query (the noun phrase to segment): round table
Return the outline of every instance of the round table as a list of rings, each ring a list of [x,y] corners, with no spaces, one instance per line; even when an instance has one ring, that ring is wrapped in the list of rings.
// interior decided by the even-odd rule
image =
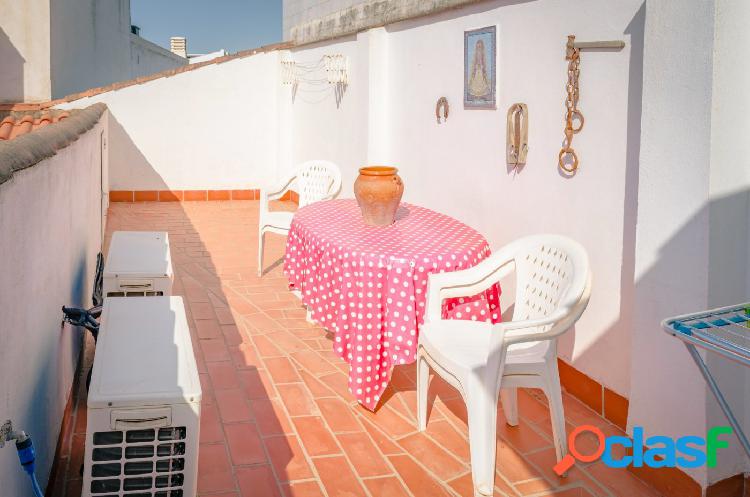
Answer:
[[[420,324],[423,323],[429,273],[462,270],[477,264],[491,253],[488,243],[480,233],[455,219],[425,208],[405,203],[400,204],[394,225],[382,227],[364,225],[357,202],[351,198],[313,203],[300,209],[294,215],[286,245],[284,271],[292,288],[299,291],[312,319],[335,334],[334,351],[350,365],[349,387],[356,400],[373,411],[389,381],[393,365],[414,363]],[[443,318],[500,321],[499,286],[472,297],[446,300],[443,306]]]

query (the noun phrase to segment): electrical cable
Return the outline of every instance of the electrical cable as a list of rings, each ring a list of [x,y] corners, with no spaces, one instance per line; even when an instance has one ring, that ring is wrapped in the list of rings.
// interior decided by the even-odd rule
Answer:
[[[44,493],[42,491],[35,474],[35,451],[31,437],[27,435],[22,431],[16,441],[16,447],[18,454],[19,460],[23,469],[30,477],[35,497],[44,497]]]

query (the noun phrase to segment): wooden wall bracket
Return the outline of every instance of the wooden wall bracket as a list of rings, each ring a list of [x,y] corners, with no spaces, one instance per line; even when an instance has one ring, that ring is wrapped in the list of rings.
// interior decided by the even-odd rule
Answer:
[[[575,42],[575,35],[568,35],[568,40],[566,46],[566,60],[571,60],[575,50],[622,50],[625,46],[625,42],[621,40],[593,41],[589,42]]]

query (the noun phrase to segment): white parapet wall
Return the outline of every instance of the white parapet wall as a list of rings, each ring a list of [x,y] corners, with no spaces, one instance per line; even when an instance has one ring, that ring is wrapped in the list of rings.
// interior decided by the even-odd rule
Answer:
[[[105,109],[92,109],[87,116],[76,116],[8,142],[0,142],[0,310],[0,423],[11,418],[15,428],[27,431],[33,437],[37,458],[37,472],[42,488],[46,485],[53,459],[66,403],[69,397],[81,344],[82,330],[61,325],[61,306],[90,307],[97,252],[101,250],[103,223],[102,181],[106,182],[106,156],[102,148],[107,139],[107,115]],[[15,448],[10,445],[0,451],[0,478],[3,496],[32,496],[29,479],[20,466]],[[54,149],[65,142],[70,142],[58,150]],[[56,135],[62,126],[66,131]]]
[[[110,190],[211,190],[256,188],[275,180],[279,134],[286,131],[279,128],[277,107],[279,52],[268,52],[203,67],[63,104],[60,108],[84,107],[96,102],[106,102],[111,114]]]

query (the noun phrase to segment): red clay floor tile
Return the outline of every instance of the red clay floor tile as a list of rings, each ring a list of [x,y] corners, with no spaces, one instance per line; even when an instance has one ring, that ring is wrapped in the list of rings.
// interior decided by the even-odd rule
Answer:
[[[231,465],[227,453],[227,447],[223,444],[212,445],[204,444],[199,447],[198,492],[212,492],[236,489]]]
[[[266,456],[258,431],[257,426],[253,423],[244,423],[242,424],[229,424],[224,426],[231,459],[234,465],[251,465],[266,462]]]
[[[280,497],[281,495],[279,488],[270,466],[266,465],[262,466],[237,468],[237,477],[242,497]]]
[[[366,496],[366,492],[353,473],[344,457],[325,457],[314,459],[314,463],[320,477],[322,483],[330,497],[345,497]]]
[[[395,367],[388,392],[375,414],[357,405],[349,392],[348,367],[333,351],[333,334],[306,322],[306,310],[288,290],[282,264],[269,268],[270,262],[283,257],[285,238],[274,235],[267,238],[265,275],[256,276],[258,203],[250,201],[217,201],[209,202],[113,203],[109,211],[106,241],[114,230],[169,230],[175,278],[173,293],[184,295],[203,392],[198,479],[199,497],[328,497],[368,495],[372,497],[473,496],[470,468],[466,407],[457,390],[435,375],[430,384],[431,411],[427,431],[419,433],[416,426],[415,365]],[[517,497],[524,492],[540,497],[658,496],[657,492],[626,471],[616,471],[597,463],[572,470],[568,478],[560,479],[550,473],[554,458],[547,401],[539,390],[518,390],[520,427],[506,427],[501,405],[498,410],[496,497]],[[82,381],[71,403],[70,458],[57,461],[64,481],[53,483],[55,489],[67,488],[63,497],[79,497],[81,490],[80,470],[86,426],[86,391]],[[566,391],[563,398],[568,425],[595,424],[609,434],[622,433]],[[93,340],[87,340],[86,363],[78,374],[84,378],[94,353]],[[183,192],[176,191],[172,198],[179,199]],[[224,192],[211,197],[225,198]]]

